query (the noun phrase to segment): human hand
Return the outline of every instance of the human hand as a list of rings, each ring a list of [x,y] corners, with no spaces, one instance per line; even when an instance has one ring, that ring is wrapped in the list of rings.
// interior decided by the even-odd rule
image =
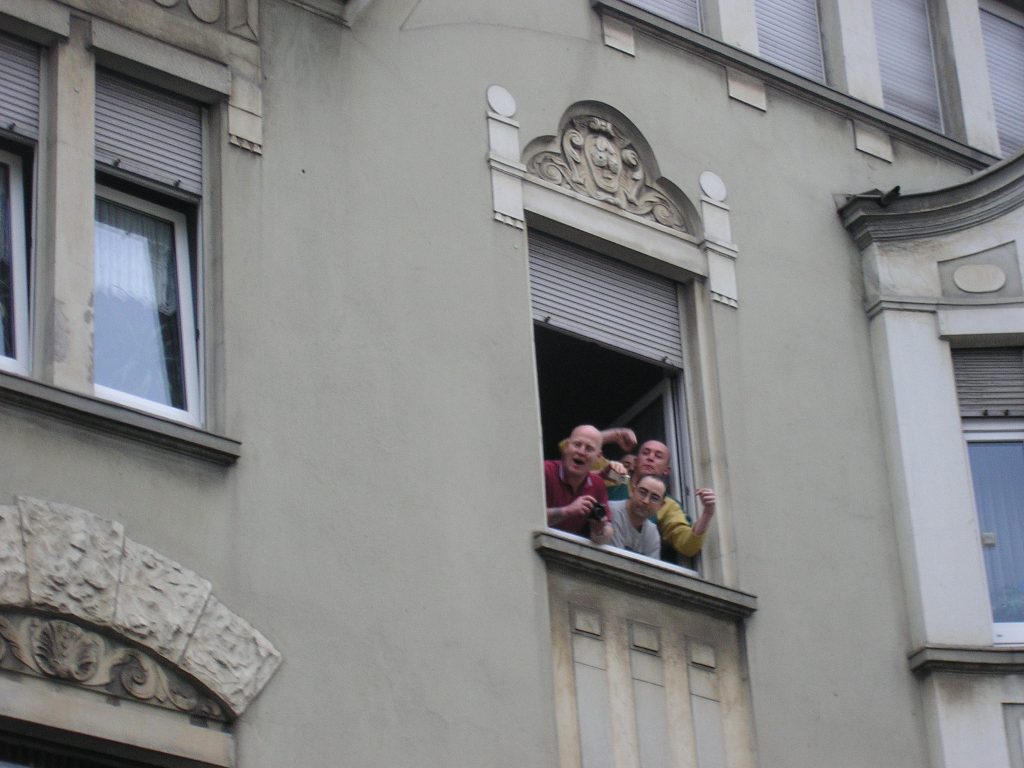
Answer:
[[[564,519],[568,520],[577,521],[582,519],[589,515],[591,509],[597,501],[594,497],[587,495],[583,495],[575,499],[568,505],[562,508]]]
[[[717,498],[714,490],[710,488],[701,488],[696,490],[695,494],[701,503],[704,513],[709,516],[714,513],[717,501]]]
[[[637,439],[633,430],[628,428],[616,428],[615,441],[622,450],[627,452],[633,449],[638,443]]]

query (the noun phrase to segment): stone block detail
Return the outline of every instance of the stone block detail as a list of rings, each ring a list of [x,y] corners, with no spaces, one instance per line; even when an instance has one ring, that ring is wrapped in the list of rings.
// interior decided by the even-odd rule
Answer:
[[[145,545],[126,539],[115,617],[112,627],[122,634],[150,648],[168,660],[175,661],[180,659],[211,592],[210,582]]]
[[[0,506],[0,604],[18,606],[25,605],[29,602],[28,579],[24,548],[21,534],[20,515],[18,508],[14,506]]]
[[[16,506],[0,505],[0,630],[7,626],[11,648],[14,617],[27,608],[50,623],[63,636],[89,630],[66,628],[59,618],[80,619],[128,648],[143,646],[154,653],[153,663],[167,666],[167,695],[146,695],[129,689],[112,693],[202,716],[231,719],[241,714],[264,686],[282,661],[279,653],[266,638],[212,595],[209,581],[153,549],[127,538],[122,525],[77,508],[28,497],[17,497]],[[105,678],[100,681],[59,674],[74,684],[110,694]],[[13,671],[29,674],[51,674],[23,660]],[[194,704],[204,697],[197,689],[206,688],[223,706]],[[137,675],[140,661],[129,653],[118,664],[130,664]],[[194,693],[189,680],[199,685]]]
[[[211,597],[186,650],[182,665],[184,670],[224,697],[226,702],[236,714],[240,714],[268,680],[281,662],[281,656],[269,642],[243,619],[233,613],[215,598]]]
[[[124,542],[124,529],[119,523],[97,517],[84,510],[31,498],[18,497],[28,572],[28,581],[32,604],[36,607],[74,616],[102,625],[109,625],[113,617]]]

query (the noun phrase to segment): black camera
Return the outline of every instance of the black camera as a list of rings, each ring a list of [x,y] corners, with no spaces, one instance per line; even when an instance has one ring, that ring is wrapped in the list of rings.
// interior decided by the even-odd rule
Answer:
[[[589,514],[589,519],[597,521],[603,521],[606,516],[606,510],[605,506],[598,502],[595,502],[591,508]]]

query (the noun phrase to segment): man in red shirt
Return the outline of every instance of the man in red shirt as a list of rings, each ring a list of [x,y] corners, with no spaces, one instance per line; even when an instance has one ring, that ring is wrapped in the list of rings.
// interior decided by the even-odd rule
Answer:
[[[603,441],[602,432],[590,425],[582,425],[575,428],[563,448],[561,460],[549,460],[544,462],[547,521],[549,526],[578,535],[587,536],[596,544],[606,544],[611,541],[613,530],[606,511],[599,519],[591,518],[591,509],[597,504],[607,507],[608,500],[606,487],[602,479],[590,470],[592,463],[600,454]]]

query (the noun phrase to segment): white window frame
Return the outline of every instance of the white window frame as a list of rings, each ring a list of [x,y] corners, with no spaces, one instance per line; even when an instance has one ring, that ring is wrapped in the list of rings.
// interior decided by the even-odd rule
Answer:
[[[965,451],[970,443],[995,442],[1024,442],[1024,419],[963,418],[963,428]],[[993,642],[997,645],[1024,645],[1024,622],[993,622]],[[972,476],[971,481],[972,496],[974,488]]]
[[[13,288],[12,292],[14,332],[13,337],[15,353],[13,357],[0,355],[0,370],[21,375],[27,375],[29,371],[29,322],[27,276],[27,239],[24,225],[25,219],[24,181],[22,158],[15,154],[0,149],[0,162],[7,166],[9,170],[11,238],[12,248],[12,268]]]
[[[178,295],[185,387],[186,409],[179,409],[94,382],[94,393],[98,397],[164,418],[201,427],[203,408],[201,397],[199,358],[198,350],[200,339],[196,331],[200,320],[197,301],[192,289],[192,270],[195,263],[196,286],[202,285],[199,253],[194,259],[189,244],[187,219],[184,213],[163,206],[144,198],[97,184],[95,191],[97,197],[170,222],[174,229],[176,271],[178,282]],[[196,237],[197,247],[202,237]]]

